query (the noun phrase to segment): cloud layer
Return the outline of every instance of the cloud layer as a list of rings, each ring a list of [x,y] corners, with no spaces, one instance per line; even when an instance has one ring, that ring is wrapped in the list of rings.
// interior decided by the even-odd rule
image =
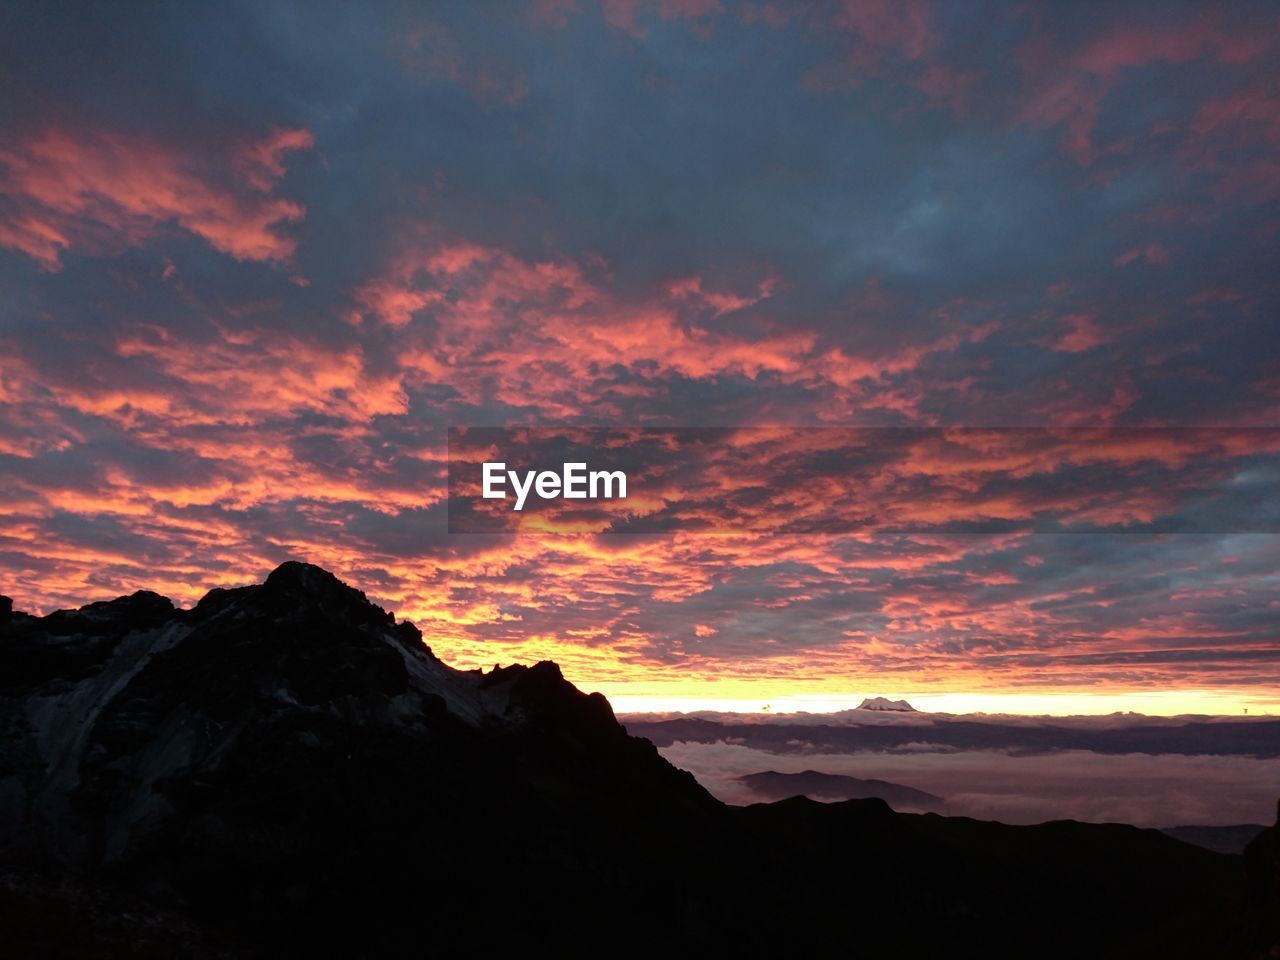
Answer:
[[[150,587],[190,602],[211,586],[251,581],[291,555],[326,565],[420,625],[441,655],[473,665],[551,655],[585,686],[632,691],[675,679],[704,688],[864,689],[888,678],[892,689],[1272,689],[1280,682],[1275,536],[1230,527],[1198,535],[931,533],[520,538],[450,537],[445,521],[448,425],[1253,428],[1280,422],[1280,366],[1276,342],[1280,35],[1268,4],[1007,4],[981,20],[939,3],[543,2],[475,6],[236,5],[218,12],[42,5],[7,13],[0,35],[0,285],[0,590],[37,611]],[[1256,450],[1194,449],[1184,466],[1261,510],[1274,503],[1274,465]],[[940,509],[936,493],[873,474],[913,516]],[[1151,483],[1121,508],[1135,518],[1162,508],[1177,491]],[[1092,480],[1082,469],[1054,491],[1084,503]]]

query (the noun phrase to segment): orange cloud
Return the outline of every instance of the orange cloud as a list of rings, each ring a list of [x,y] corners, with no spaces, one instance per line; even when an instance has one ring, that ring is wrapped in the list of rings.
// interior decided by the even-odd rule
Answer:
[[[243,261],[284,262],[293,254],[296,242],[281,230],[281,225],[302,220],[305,208],[295,202],[268,194],[284,172],[284,155],[312,146],[312,136],[305,130],[276,130],[260,141],[248,141],[233,150],[233,161],[242,183],[226,183],[202,172],[202,158],[194,151],[107,130],[50,126],[0,146],[0,188],[12,202],[0,221],[0,244],[27,254],[49,271],[58,270],[62,252],[72,249],[100,252],[138,245],[171,224],[206,240],[212,247]]]
[[[879,408],[911,413],[916,398],[886,380],[912,371],[929,357],[986,339],[997,328],[994,323],[959,327],[925,341],[878,348],[865,356],[846,347],[823,345],[816,331],[765,320],[757,307],[769,302],[781,280],[769,271],[750,288],[714,289],[700,276],[673,279],[638,297],[620,298],[597,273],[598,264],[585,265],[566,259],[531,262],[508,251],[441,236],[434,228],[420,226],[409,235],[387,269],[358,288],[348,320],[356,330],[373,323],[396,330],[400,363],[426,383],[449,385],[469,403],[497,402],[538,409],[540,417],[573,417],[588,409],[598,418],[625,418],[620,402],[652,395],[662,381],[675,377],[697,380],[736,376],[753,380],[772,375],[786,384],[833,395],[822,416],[848,421],[852,410]],[[877,299],[874,309],[887,309],[888,299],[874,289],[863,298]],[[717,322],[731,315],[740,323]]]
[[[1126,71],[1159,63],[1185,63],[1206,57],[1227,64],[1245,63],[1260,57],[1274,38],[1255,31],[1229,31],[1220,29],[1212,16],[1202,16],[1177,28],[1166,24],[1113,26],[1066,54],[1057,52],[1047,37],[1039,33],[1022,46],[1021,57],[1029,82],[1030,95],[1020,114],[1019,121],[1038,127],[1063,126],[1063,149],[1079,164],[1090,165],[1105,151],[1095,143],[1094,133],[1103,103]]]
[[[1050,342],[1054,350],[1070,353],[1080,353],[1107,342],[1112,339],[1095,321],[1092,316],[1080,313],[1065,315],[1061,322],[1066,329]]]

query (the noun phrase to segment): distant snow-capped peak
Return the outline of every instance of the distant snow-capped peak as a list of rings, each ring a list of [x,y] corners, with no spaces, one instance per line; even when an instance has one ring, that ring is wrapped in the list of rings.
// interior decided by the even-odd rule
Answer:
[[[883,697],[865,698],[857,709],[862,710],[903,712],[916,712],[914,707],[905,700],[893,700]]]

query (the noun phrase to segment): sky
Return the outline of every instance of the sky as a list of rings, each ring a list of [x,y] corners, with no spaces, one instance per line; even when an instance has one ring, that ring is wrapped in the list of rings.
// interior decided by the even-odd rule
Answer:
[[[1012,712],[1142,709],[1152,713],[1280,711],[1280,333],[1280,26],[1271,3],[719,2],[715,0],[540,0],[530,3],[309,3],[0,5],[0,592],[36,613],[150,588],[189,605],[212,587],[256,582],[286,558],[321,564],[420,627],[436,654],[464,668],[554,658],[572,681],[636,709],[807,702],[837,707],[882,692]],[[450,534],[446,431],[451,427],[774,428],[782,439],[751,453],[752,489],[702,477],[699,502],[724,509],[729,489],[737,523],[710,532],[688,523],[681,496],[640,499],[634,509],[683,516],[661,533]],[[799,477],[843,518],[866,498],[910,523],[783,530],[776,517],[820,501],[779,498],[781,479]],[[849,428],[899,428],[912,440],[853,465],[812,441]],[[938,504],[961,504],[980,527],[948,526]]]

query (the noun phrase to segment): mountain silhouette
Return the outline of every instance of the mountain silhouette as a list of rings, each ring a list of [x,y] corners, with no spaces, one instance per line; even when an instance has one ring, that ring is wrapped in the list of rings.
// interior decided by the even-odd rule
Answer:
[[[290,562],[256,586],[213,590],[189,611],[149,592],[33,618],[0,601],[0,934],[10,956],[393,956],[673,952],[716,956],[745,951],[822,957],[893,949],[898,956],[1252,957],[1264,955],[1277,893],[1273,830],[1259,838],[1252,859],[1216,854],[1146,829],[1064,822],[1025,827],[895,812],[878,799],[824,804],[799,798],[741,808],[725,806],[618,723],[605,697],[578,692],[552,663],[460,672],[439,660],[414,629],[319,567]]]
[[[1215,851],[1229,853],[1242,853],[1250,843],[1268,828],[1258,824],[1238,824],[1236,825],[1183,825],[1161,828],[1163,832],[1180,840]]]
[[[779,772],[770,770],[741,776],[738,780],[764,799],[776,800],[801,795],[817,800],[842,800],[879,798],[895,809],[904,808],[919,811],[941,810],[945,804],[942,798],[919,789],[878,779],[866,779],[811,770],[794,773]]]

